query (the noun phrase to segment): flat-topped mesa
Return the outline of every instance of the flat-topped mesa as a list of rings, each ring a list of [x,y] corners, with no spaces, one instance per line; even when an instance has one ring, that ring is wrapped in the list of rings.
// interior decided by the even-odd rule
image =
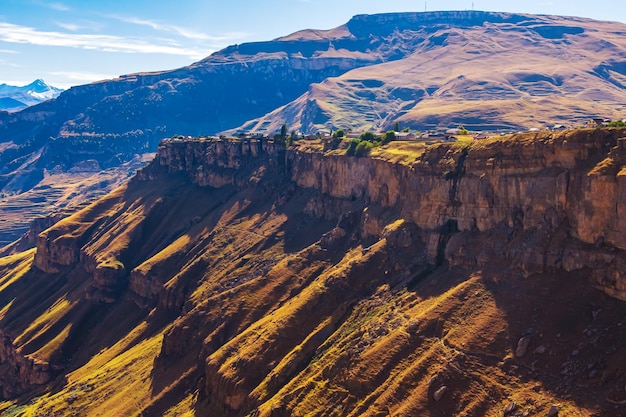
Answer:
[[[427,147],[422,155],[410,163],[394,162],[383,153],[373,157],[358,158],[345,156],[340,150],[328,151],[297,143],[285,151],[283,146],[261,141],[214,140],[169,140],[161,143],[155,163],[171,172],[185,172],[194,183],[202,186],[249,185],[251,176],[244,167],[258,164],[257,158],[262,157],[275,164],[284,164],[285,173],[297,186],[316,190],[319,196],[307,205],[307,210],[321,217],[338,218],[347,207],[377,206],[394,212],[396,216],[413,222],[432,236],[429,250],[432,261],[437,255],[440,230],[452,225],[452,231],[485,233],[504,227],[516,230],[545,229],[555,230],[563,224],[567,224],[569,234],[584,244],[595,245],[599,242],[616,249],[626,250],[626,221],[613,214],[626,207],[624,171],[626,156],[624,131],[606,129],[521,134],[508,138],[480,141],[467,144],[443,144]],[[569,248],[565,259],[562,251],[550,264],[546,248],[538,248],[533,262],[520,260],[523,269],[529,273],[549,267],[562,267],[571,270],[589,267],[596,270],[594,281],[618,298],[626,298],[626,280],[611,265],[615,257],[600,256],[601,262],[585,250]],[[148,168],[140,176],[149,177],[154,168]],[[596,256],[601,249],[593,249]]]
[[[136,183],[136,192],[159,188],[152,180],[174,178],[214,189],[256,189],[273,195],[278,206],[287,201],[297,188],[308,191],[303,211],[316,217],[337,220],[349,211],[364,212],[360,238],[379,237],[389,221],[400,218],[418,225],[426,237],[430,262],[481,266],[494,256],[519,267],[526,275],[554,268],[570,271],[590,268],[592,281],[612,296],[626,300],[626,279],[619,265],[626,264],[626,221],[615,215],[626,208],[626,141],[623,130],[598,129],[563,132],[544,132],[466,143],[452,143],[427,146],[413,158],[398,159],[394,153],[383,148],[369,157],[346,156],[341,144],[333,147],[302,141],[288,147],[267,140],[203,139],[171,139],[162,141],[153,162],[137,174],[136,182],[147,182],[145,189]],[[53,272],[82,263],[87,272],[94,276],[93,288],[111,301],[128,286],[149,304],[160,291],[157,284],[146,281],[146,271],[133,271],[137,265],[123,265],[125,254],[108,235],[99,232],[90,237],[93,222],[124,218],[125,229],[121,230],[127,240],[140,239],[146,216],[154,216],[143,206],[157,207],[160,200],[143,196],[126,208],[123,190],[108,196],[97,205],[63,221],[38,236],[35,265],[44,271]],[[532,243],[523,245],[514,238],[521,233],[533,237]]]
[[[270,165],[283,165],[285,158],[285,147],[271,142],[259,140],[232,140],[211,138],[189,139],[185,140],[173,138],[161,141],[158,148],[157,155],[150,167],[139,172],[139,179],[149,179],[157,165],[166,168],[169,173],[185,172],[193,183],[202,186],[209,186],[217,188],[227,185],[236,185],[238,180],[245,181],[247,172],[246,167],[250,167],[252,162],[259,157],[264,157]]]
[[[487,22],[492,24],[501,23],[509,23],[514,24],[530,19],[529,15],[496,12],[491,12],[467,10],[459,10],[457,11],[442,11],[405,13],[387,13],[370,15],[364,14],[354,16],[347,24],[352,33],[359,33],[366,28],[370,28],[375,27],[377,31],[385,28],[389,30],[393,28],[400,30],[407,29],[417,29],[428,26],[444,25],[461,27],[474,26],[482,26]]]
[[[615,209],[621,203],[617,173],[602,178],[610,194],[601,199],[591,199],[596,188],[593,170],[617,143],[623,132],[597,130],[535,135],[520,135],[507,139],[477,142],[464,146],[460,144],[444,144],[430,147],[412,164],[393,163],[382,158],[357,158],[312,151],[289,150],[287,156],[291,177],[299,186],[313,188],[333,197],[345,199],[365,198],[369,203],[396,209],[402,217],[412,221],[425,230],[436,230],[449,220],[455,220],[460,231],[469,230],[487,231],[503,224],[513,227],[518,223],[525,228],[540,227],[554,212],[561,220],[567,217],[571,223],[574,236],[588,243],[594,243],[600,235],[609,243],[626,250],[626,243],[621,237],[625,231],[621,221],[613,216],[601,216],[590,207],[599,204]],[[595,220],[590,224],[589,215]]]

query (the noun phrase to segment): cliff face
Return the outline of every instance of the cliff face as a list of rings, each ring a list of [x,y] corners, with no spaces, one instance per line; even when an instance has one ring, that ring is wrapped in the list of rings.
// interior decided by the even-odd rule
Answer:
[[[0,331],[0,371],[0,398],[5,399],[13,398],[31,390],[42,386],[50,381],[55,373],[48,363],[42,363],[26,357],[18,352],[16,350],[11,339]]]
[[[552,267],[565,268],[569,271],[587,267],[594,270],[595,280],[611,294],[625,299],[625,278],[618,272],[621,264],[620,250],[626,249],[624,221],[618,214],[624,205],[623,187],[624,143],[621,131],[606,131],[596,130],[561,134],[519,135],[508,141],[478,142],[466,147],[459,145],[434,147],[427,149],[420,159],[410,164],[391,163],[381,159],[349,158],[340,155],[330,156],[315,151],[289,152],[287,156],[292,180],[302,187],[313,188],[332,197],[345,200],[362,199],[371,204],[394,210],[426,231],[437,233],[447,224],[454,223],[454,231],[487,233],[501,226],[523,230],[548,230],[552,233],[565,223],[568,235],[587,245],[596,245],[596,249],[572,248],[548,258],[547,247],[533,247],[527,256],[535,259],[532,271],[539,272]],[[429,250],[433,257],[436,252],[434,239]]]
[[[623,206],[622,171],[625,163],[623,131],[606,129],[528,134],[475,142],[422,146],[393,143],[362,158],[345,156],[345,143],[298,142],[289,149],[266,141],[188,140],[171,139],[161,142],[156,158],[128,184],[39,234],[34,261],[0,257],[0,310],[0,325],[6,336],[5,352],[15,352],[49,369],[72,369],[71,375],[51,397],[35,398],[32,406],[44,411],[162,415],[171,412],[194,412],[205,415],[329,415],[379,415],[381,410],[412,415],[497,415],[512,402],[520,413],[545,414],[554,404],[582,415],[614,411],[625,398],[623,302],[625,296],[623,222],[614,216]],[[113,402],[110,389],[133,402]],[[43,381],[33,376],[24,390]]]
[[[156,161],[170,172],[184,172],[196,185],[216,187],[238,184],[237,176],[246,171],[261,154],[273,165],[285,164],[286,174],[298,187],[313,189],[323,197],[309,201],[306,210],[320,217],[337,218],[347,209],[371,205],[390,210],[432,235],[429,252],[433,261],[437,255],[438,234],[450,223],[462,237],[469,232],[488,233],[501,227],[524,231],[539,231],[552,235],[564,227],[573,240],[549,240],[529,249],[517,260],[522,268],[534,272],[544,271],[548,268],[563,268],[567,271],[591,268],[595,282],[611,295],[626,300],[626,278],[619,272],[624,261],[622,250],[626,249],[626,221],[618,215],[625,206],[626,138],[621,130],[582,130],[574,132],[517,135],[507,141],[493,140],[464,145],[458,144],[429,147],[421,157],[411,163],[390,162],[383,157],[356,158],[299,146],[286,151],[272,144],[258,142],[200,141],[167,141],[160,146]],[[472,262],[479,265],[481,254],[474,253]],[[550,252],[558,245],[566,245],[556,253]],[[449,253],[449,260],[455,263],[454,254]],[[380,234],[383,224],[373,229]]]

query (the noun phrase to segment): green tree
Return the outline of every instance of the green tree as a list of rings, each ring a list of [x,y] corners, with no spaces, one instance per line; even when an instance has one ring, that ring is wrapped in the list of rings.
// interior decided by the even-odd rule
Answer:
[[[358,139],[353,139],[346,150],[346,155],[350,156],[354,156],[355,154],[356,149],[360,142]]]
[[[287,128],[285,124],[283,124],[281,128],[280,134],[280,138],[283,143],[285,143],[287,136]]]
[[[296,132],[294,131],[292,131],[287,139],[286,138],[285,144],[287,147],[292,145],[293,143],[296,139]]]
[[[334,132],[333,133],[333,137],[342,138],[345,136],[345,131],[342,129],[340,129]]]
[[[395,131],[390,130],[390,131],[385,132],[382,137],[382,140],[383,144],[386,144],[392,141],[396,140],[396,136]]]
[[[458,128],[460,132],[461,135],[467,135],[469,134],[468,130],[461,125],[459,125]]]
[[[395,132],[399,132],[400,131],[399,122],[397,121],[395,121],[394,126],[394,130]]]
[[[359,136],[362,141],[368,141],[372,142],[377,140],[377,138],[375,134],[369,131],[367,131]]]
[[[358,143],[358,144],[355,149],[355,156],[357,157],[361,157],[367,155],[370,151],[370,150],[376,146],[373,142],[367,140],[363,140]]]

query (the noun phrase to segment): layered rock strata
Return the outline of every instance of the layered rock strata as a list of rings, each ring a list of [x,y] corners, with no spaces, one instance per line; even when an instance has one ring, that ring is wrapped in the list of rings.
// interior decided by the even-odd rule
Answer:
[[[587,408],[602,398],[602,411],[623,400],[624,375],[621,371],[625,252],[620,239],[621,221],[615,215],[622,207],[621,176],[625,159],[623,131],[606,129],[528,134],[482,141],[409,147],[415,152],[398,158],[393,144],[362,158],[345,156],[345,143],[298,142],[287,148],[271,142],[208,139],[164,140],[154,161],[125,186],[39,234],[34,270],[24,265],[16,282],[33,292],[46,284],[27,307],[23,299],[5,308],[3,326],[16,343],[7,338],[9,350],[71,366],[121,341],[140,350],[158,335],[144,369],[153,402],[141,406],[147,415],[163,415],[172,401],[187,404],[181,396],[193,392],[195,412],[205,415],[302,415],[334,409],[341,415],[362,415],[389,407],[414,415],[427,415],[489,414],[512,394],[533,400],[524,405],[527,411],[541,413],[548,390],[560,392],[548,398],[574,399]],[[23,313],[41,317],[39,331],[24,332],[34,318],[22,319]],[[505,388],[486,391],[495,372]],[[460,400],[465,393],[478,403],[477,408]],[[440,401],[431,401],[444,385],[448,389]],[[0,292],[8,304],[13,294]],[[538,381],[545,391],[534,391]]]
[[[383,157],[371,158],[347,157],[337,152],[326,152],[301,146],[289,148],[284,156],[280,147],[271,143],[198,140],[190,141],[170,140],[162,143],[155,162],[173,172],[184,171],[197,185],[217,187],[236,183],[249,161],[261,154],[269,155],[276,164],[285,159],[285,173],[297,186],[316,190],[320,194],[309,202],[306,211],[321,217],[338,218],[345,210],[375,206],[392,210],[397,216],[413,222],[431,235],[429,253],[435,262],[441,229],[453,225],[453,231],[486,233],[504,227],[514,230],[542,230],[548,235],[543,243],[527,249],[517,260],[525,272],[538,272],[550,268],[562,268],[568,271],[591,268],[594,281],[610,295],[626,299],[626,278],[621,274],[622,250],[626,249],[626,221],[618,215],[626,205],[625,178],[626,141],[621,130],[582,130],[562,133],[522,134],[511,138],[461,144],[431,146],[413,163],[390,162]],[[551,237],[566,223],[565,235],[573,238],[568,245]],[[453,263],[462,261],[455,258],[450,250],[447,257]],[[476,254],[472,262],[478,264],[482,255]]]
[[[182,173],[197,185],[210,187],[268,185],[259,182],[259,170],[277,167],[298,187],[314,190],[317,194],[310,199],[305,210],[319,217],[338,218],[347,210],[362,209],[368,206],[389,210],[430,234],[429,253],[434,263],[441,251],[440,238],[442,230],[462,233],[453,240],[457,253],[448,250],[446,257],[452,263],[478,263],[494,252],[458,253],[465,245],[465,233],[488,233],[503,227],[516,231],[538,230],[545,234],[544,241],[525,246],[522,254],[511,255],[526,273],[543,271],[547,268],[561,268],[568,271],[590,268],[593,272],[593,280],[610,295],[626,300],[626,280],[620,271],[626,242],[626,221],[618,215],[626,204],[625,180],[626,142],[620,130],[582,130],[573,132],[517,135],[511,138],[464,144],[443,144],[429,147],[412,163],[391,162],[383,157],[369,158],[348,157],[337,151],[326,152],[309,147],[297,146],[287,149],[275,144],[261,141],[197,140],[167,140],[162,143],[153,164],[139,173],[138,179],[147,180],[159,175],[158,166],[170,173]],[[81,236],[71,225],[69,233],[59,233],[61,226],[40,234],[37,244],[36,266],[45,271],[54,272],[88,258],[81,251]],[[94,261],[85,263],[89,272],[94,274],[96,286],[104,288],[130,273],[119,265],[103,266]],[[373,226],[377,220],[369,213],[370,235],[379,233],[384,225]],[[557,237],[557,231],[564,227],[566,231]]]
[[[50,365],[27,357],[18,352],[13,344],[12,340],[0,330],[0,399],[9,399],[49,382],[54,373]]]

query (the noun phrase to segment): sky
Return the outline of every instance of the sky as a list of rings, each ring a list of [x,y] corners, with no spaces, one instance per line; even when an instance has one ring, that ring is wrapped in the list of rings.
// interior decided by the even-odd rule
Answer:
[[[136,72],[167,70],[189,65],[228,45],[273,39],[303,29],[328,29],[344,24],[354,15],[405,11],[478,10],[575,16],[626,22],[626,2],[622,0],[605,0],[601,2],[570,0],[430,0],[426,1],[394,0],[197,0],[53,0],[0,0],[0,83],[22,86],[40,78],[52,85],[63,88]]]

